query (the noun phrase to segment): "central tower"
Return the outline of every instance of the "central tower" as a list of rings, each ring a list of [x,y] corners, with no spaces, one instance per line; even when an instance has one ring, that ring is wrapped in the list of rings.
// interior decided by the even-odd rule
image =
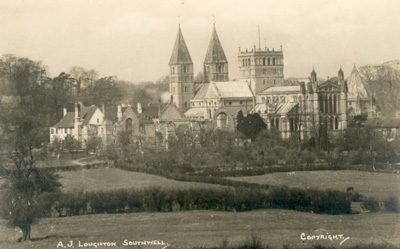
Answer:
[[[215,24],[214,25],[213,30],[211,38],[206,55],[204,62],[204,82],[210,82],[212,81],[217,82],[222,82],[229,81],[228,70],[228,62],[216,31]]]
[[[239,69],[239,80],[247,82],[250,87],[255,94],[264,90],[270,87],[277,86],[284,86],[284,76],[283,69],[284,71],[283,55],[282,46],[280,51],[270,50],[267,48],[263,49],[254,47],[250,52],[247,48],[244,52],[239,49],[238,59]]]
[[[194,98],[193,66],[192,60],[181,31],[180,26],[179,27],[178,32],[172,54],[170,60],[169,65],[170,69],[169,82],[169,87],[170,93],[172,97],[173,103],[183,112],[189,109],[190,105],[190,99]]]

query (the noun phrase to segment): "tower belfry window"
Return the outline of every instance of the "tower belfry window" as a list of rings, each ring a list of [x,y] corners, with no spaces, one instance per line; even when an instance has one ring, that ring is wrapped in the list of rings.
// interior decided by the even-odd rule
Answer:
[[[223,65],[218,65],[218,73],[219,73],[223,72]]]

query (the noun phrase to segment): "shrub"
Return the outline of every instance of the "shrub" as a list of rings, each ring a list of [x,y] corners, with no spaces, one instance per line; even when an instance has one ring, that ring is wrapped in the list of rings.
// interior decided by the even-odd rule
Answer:
[[[277,156],[273,154],[268,154],[270,155],[266,155],[264,159],[264,164],[268,166],[272,166],[277,164],[278,162],[278,158]]]
[[[384,202],[385,208],[385,210],[389,212],[399,212],[399,206],[397,198],[393,196],[391,196]]]
[[[368,198],[364,203],[365,207],[372,212],[376,212],[380,211],[379,203],[378,200],[377,200],[373,198]]]
[[[300,153],[301,160],[303,161],[308,165],[313,164],[316,158],[316,157],[315,153],[305,150]]]

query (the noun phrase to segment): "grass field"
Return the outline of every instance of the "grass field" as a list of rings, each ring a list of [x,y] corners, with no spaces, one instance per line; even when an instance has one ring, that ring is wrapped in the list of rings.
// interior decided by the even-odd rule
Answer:
[[[396,196],[400,199],[400,175],[396,174],[384,173],[343,170],[344,171],[307,171],[295,172],[295,174],[285,173],[275,173],[257,176],[239,177],[229,177],[229,179],[254,183],[276,185],[274,186],[285,185],[289,187],[309,188],[328,189],[333,189],[342,191],[346,191],[347,187],[354,187],[354,190],[366,196],[374,197],[378,199],[383,200],[391,195]]]
[[[60,181],[63,186],[63,191],[72,191],[82,189],[86,191],[105,190],[113,190],[127,188],[144,188],[155,187],[180,189],[184,189],[193,187],[210,188],[226,188],[220,185],[200,183],[175,181],[158,176],[142,173],[126,171],[114,168],[103,168],[101,169],[97,169],[57,172],[60,177]]]
[[[392,213],[373,213],[354,215],[321,215],[284,210],[259,210],[249,212],[235,213],[231,212],[199,211],[164,213],[142,213],[98,215],[91,215],[72,217],[43,219],[32,226],[32,237],[40,240],[32,242],[19,243],[15,242],[20,235],[18,230],[6,227],[0,221],[0,248],[24,248],[51,249],[56,248],[59,240],[65,244],[72,239],[76,249],[79,240],[81,244],[89,242],[117,242],[117,247],[98,247],[102,248],[144,248],[161,249],[163,246],[122,246],[123,240],[161,240],[172,245],[168,248],[191,248],[195,246],[204,246],[208,247],[221,245],[223,240],[227,240],[231,246],[247,240],[252,234],[260,236],[264,243],[274,248],[281,248],[285,244],[293,246],[302,247],[318,244],[340,248],[362,244],[372,244],[370,243],[400,245],[400,215]],[[342,240],[304,241],[300,238],[301,232],[307,235],[332,234],[341,234],[350,238],[340,246]]]

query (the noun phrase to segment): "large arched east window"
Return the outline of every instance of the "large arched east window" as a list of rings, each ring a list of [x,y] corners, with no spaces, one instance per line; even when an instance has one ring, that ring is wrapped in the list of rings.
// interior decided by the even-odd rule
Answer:
[[[219,113],[217,116],[217,127],[220,128],[226,128],[227,121],[227,117],[226,113]]]
[[[128,130],[132,130],[132,123],[133,125],[132,120],[133,119],[129,118],[125,120],[125,129]]]

